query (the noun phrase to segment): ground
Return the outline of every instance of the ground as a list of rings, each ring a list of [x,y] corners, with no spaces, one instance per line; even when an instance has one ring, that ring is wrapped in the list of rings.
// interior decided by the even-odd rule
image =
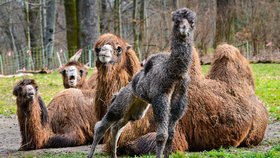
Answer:
[[[17,151],[19,148],[21,139],[20,136],[19,128],[17,119],[16,115],[9,116],[9,117],[1,115],[0,116],[0,130],[1,128],[0,135],[0,157],[30,157],[27,155],[33,155],[52,154],[50,155],[61,153],[71,153],[75,154],[77,152],[86,154],[88,153],[90,149],[90,145],[75,147],[60,148],[52,149],[45,149],[29,151]],[[261,151],[266,151],[270,149],[275,143],[280,142],[280,121],[274,121],[269,124],[269,125],[267,129],[265,137],[262,143],[258,146],[250,148],[246,148],[246,150]],[[102,152],[102,145],[99,145],[97,151],[98,153]]]

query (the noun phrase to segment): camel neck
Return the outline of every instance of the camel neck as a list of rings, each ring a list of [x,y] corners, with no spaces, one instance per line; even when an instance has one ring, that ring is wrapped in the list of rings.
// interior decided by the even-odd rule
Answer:
[[[176,37],[176,33],[175,35],[173,35],[171,43],[171,53],[170,57],[168,61],[169,65],[167,66],[171,69],[170,72],[177,76],[177,75],[184,74],[188,71],[189,66],[191,62],[192,54],[192,44],[191,39],[183,39],[180,37]]]

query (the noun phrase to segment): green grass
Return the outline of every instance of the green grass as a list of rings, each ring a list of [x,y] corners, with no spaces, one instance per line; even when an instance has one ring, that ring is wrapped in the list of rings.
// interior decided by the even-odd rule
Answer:
[[[280,120],[280,64],[252,64],[253,73],[256,85],[256,93],[259,98],[264,102],[267,107],[270,114],[270,115],[278,120]]]

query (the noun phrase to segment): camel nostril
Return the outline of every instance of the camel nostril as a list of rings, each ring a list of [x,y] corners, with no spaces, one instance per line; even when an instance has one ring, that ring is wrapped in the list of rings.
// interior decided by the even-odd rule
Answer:
[[[73,76],[70,76],[69,80],[74,80],[75,78],[75,76],[71,75]]]

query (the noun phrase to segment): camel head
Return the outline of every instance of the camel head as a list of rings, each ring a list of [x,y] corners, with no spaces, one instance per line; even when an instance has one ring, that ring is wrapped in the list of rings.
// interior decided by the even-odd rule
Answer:
[[[184,39],[192,35],[191,34],[191,33],[195,26],[196,15],[195,12],[194,12],[189,9],[185,8],[181,8],[176,11],[172,12],[172,21],[174,22],[173,33],[178,36],[178,35],[182,37]],[[180,29],[177,29],[178,28]]]
[[[14,95],[19,99],[28,101],[32,101],[36,96],[37,98],[38,91],[38,87],[36,83],[35,84],[35,80],[31,79],[25,79],[21,81],[17,83],[18,84],[14,87],[13,91],[13,95]]]
[[[127,44],[124,40],[119,37],[115,35],[111,34],[107,33],[109,34],[104,34],[100,36],[95,45],[94,48],[97,57],[96,66],[98,67],[102,65],[103,66],[107,66],[117,64],[122,62],[122,55],[128,51],[131,47],[131,46]]]
[[[88,67],[76,61],[70,61],[67,63],[59,69],[59,71],[62,75],[63,80],[63,84],[65,88],[79,88],[85,81],[86,77],[88,73]]]

